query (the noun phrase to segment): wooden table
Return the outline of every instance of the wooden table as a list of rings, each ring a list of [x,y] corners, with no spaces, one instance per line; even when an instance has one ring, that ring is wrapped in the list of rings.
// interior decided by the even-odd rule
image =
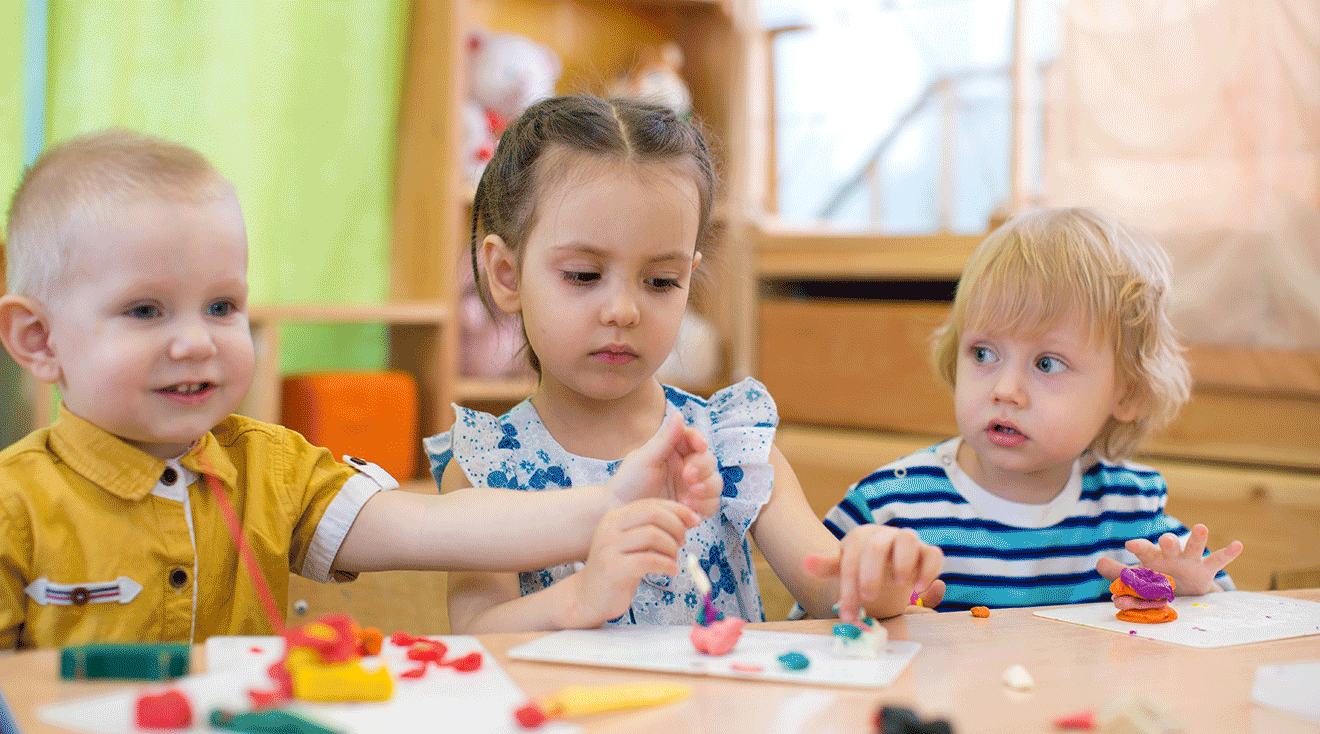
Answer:
[[[1122,694],[1137,693],[1165,704],[1188,733],[1231,732],[1282,734],[1320,731],[1319,725],[1250,703],[1250,691],[1259,665],[1320,659],[1320,636],[1211,649],[1195,649],[1034,617],[1031,610],[995,610],[988,619],[976,619],[965,613],[909,615],[885,622],[891,638],[919,641],[924,647],[892,687],[876,690],[816,687],[511,661],[504,655],[509,648],[535,638],[536,634],[485,634],[479,639],[515,681],[532,697],[550,693],[570,683],[601,684],[667,678],[691,684],[693,697],[664,707],[601,715],[577,720],[591,733],[678,732],[722,734],[820,732],[874,732],[873,716],[882,703],[915,708],[923,716],[949,718],[958,734],[1055,732],[1054,719],[1084,709],[1098,709]],[[77,683],[58,680],[56,650],[38,650],[0,657],[0,685],[25,734],[58,731],[37,721],[33,710],[42,703],[91,695],[131,684],[120,682]],[[1024,693],[1007,689],[1000,678],[1004,669],[1016,662],[1025,666],[1035,679],[1035,688]],[[825,620],[754,625],[758,628],[828,633],[832,623]],[[1274,593],[1320,602],[1320,589]]]

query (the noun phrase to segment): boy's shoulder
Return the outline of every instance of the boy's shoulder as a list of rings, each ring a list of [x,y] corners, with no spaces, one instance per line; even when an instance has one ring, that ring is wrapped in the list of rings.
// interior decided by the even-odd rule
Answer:
[[[874,494],[885,492],[909,492],[924,491],[936,485],[948,485],[948,468],[954,464],[958,443],[958,438],[952,438],[905,456],[878,468],[852,486],[848,491]]]
[[[1159,471],[1149,466],[1130,460],[1109,460],[1089,455],[1084,459],[1082,474],[1082,490],[1084,494],[1096,492],[1103,489],[1125,488],[1129,490],[1147,494],[1164,491],[1166,487],[1165,481]]]
[[[0,451],[0,472],[7,473],[21,471],[36,464],[48,464],[55,461],[56,457],[49,448],[50,427],[45,427],[33,431],[9,446]]]

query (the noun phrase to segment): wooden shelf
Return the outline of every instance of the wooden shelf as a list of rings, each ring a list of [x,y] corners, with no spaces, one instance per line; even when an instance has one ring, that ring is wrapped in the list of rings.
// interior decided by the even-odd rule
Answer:
[[[452,321],[452,308],[440,301],[399,301],[374,304],[355,304],[295,303],[254,306],[249,315],[256,355],[256,365],[251,389],[237,412],[268,422],[279,423],[281,419],[282,376],[280,366],[279,334],[282,326],[289,323],[379,323],[389,327],[389,367],[412,373],[417,382],[419,434],[415,440],[443,431],[453,420],[449,406],[453,399],[452,379],[443,367],[450,358],[447,352]],[[423,456],[416,471],[424,473]]]
[[[838,280],[893,279],[957,280],[967,260],[985,235],[942,234],[903,236],[804,228],[793,228],[763,224],[751,228],[751,239],[757,261],[757,273],[761,279],[795,279]]]

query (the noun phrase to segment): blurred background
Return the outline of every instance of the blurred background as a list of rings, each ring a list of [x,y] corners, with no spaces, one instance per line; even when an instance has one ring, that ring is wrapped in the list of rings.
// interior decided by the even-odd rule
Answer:
[[[466,265],[472,186],[506,122],[539,96],[577,91],[651,98],[703,122],[719,155],[725,186],[716,212],[722,233],[709,261],[711,280],[663,374],[667,381],[705,394],[749,374],[766,382],[780,407],[779,439],[820,513],[869,470],[955,432],[950,396],[926,365],[926,339],[945,314],[965,258],[989,230],[1016,212],[1035,205],[1097,205],[1155,233],[1175,262],[1175,317],[1194,367],[1195,396],[1175,425],[1143,447],[1142,457],[1170,479],[1172,515],[1210,525],[1214,544],[1242,538],[1249,550],[1233,567],[1243,589],[1319,577],[1320,498],[1320,3],[1306,0],[5,0],[0,5],[0,180],[7,195],[45,145],[88,130],[120,125],[182,141],[201,150],[235,183],[247,217],[259,373],[245,412],[270,420],[292,420],[286,380],[308,374],[401,372],[416,383],[415,423],[346,428],[348,435],[407,445],[449,426],[451,402],[501,412],[534,389],[520,353],[517,324],[493,321],[481,306]],[[0,446],[49,421],[54,395],[23,378],[5,355],[0,360]]]

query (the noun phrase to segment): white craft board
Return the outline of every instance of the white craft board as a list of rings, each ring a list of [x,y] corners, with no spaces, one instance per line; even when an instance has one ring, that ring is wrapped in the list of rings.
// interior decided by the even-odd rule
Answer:
[[[709,656],[697,652],[689,639],[690,626],[647,626],[563,631],[547,635],[509,650],[510,659],[636,669],[659,672],[730,677],[752,680],[872,688],[890,686],[920,649],[920,644],[909,641],[889,641],[876,658],[847,658],[834,656],[832,635],[811,634],[744,629],[733,651],[723,656]],[[802,653],[809,661],[808,667],[799,671],[786,669],[778,661],[778,656],[791,651]],[[734,664],[760,666],[760,671],[735,670]]]
[[[362,661],[365,668],[387,665],[394,680],[394,693],[390,701],[374,703],[326,704],[295,702],[285,709],[331,728],[353,733],[417,731],[425,722],[424,730],[504,734],[521,734],[513,712],[527,702],[527,697],[473,636],[430,636],[448,646],[447,659],[477,650],[484,658],[480,670],[464,673],[429,663],[426,674],[420,679],[399,678],[399,674],[420,664],[406,659],[406,649],[385,641],[381,655]],[[247,690],[270,690],[273,685],[265,669],[283,654],[282,637],[226,637],[211,637],[206,643],[207,672],[182,678],[168,684],[152,683],[114,693],[47,705],[36,712],[42,721],[77,732],[96,734],[160,734],[135,727],[135,705],[140,694],[177,686],[191,700],[195,732],[223,732],[204,725],[213,709],[252,710]],[[582,730],[569,722],[549,722],[537,732],[560,734]]]
[[[1048,608],[1034,612],[1036,616],[1098,628],[1198,648],[1211,648],[1320,634],[1320,603],[1246,591],[1231,591],[1176,598],[1169,604],[1178,612],[1178,619],[1168,623],[1148,624],[1124,622],[1115,617],[1116,609],[1111,602]]]
[[[1320,660],[1306,662],[1268,665],[1259,666],[1256,670],[1252,692],[1252,701],[1260,705],[1271,707],[1316,723],[1320,723]]]

